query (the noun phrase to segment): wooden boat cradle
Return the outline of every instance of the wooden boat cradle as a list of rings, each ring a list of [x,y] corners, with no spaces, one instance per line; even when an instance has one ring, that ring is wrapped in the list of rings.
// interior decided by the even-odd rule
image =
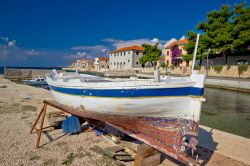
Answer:
[[[64,105],[52,100],[44,100],[43,102],[44,104],[35,122],[32,126],[30,132],[31,134],[34,130],[38,135],[36,143],[36,148],[40,147],[39,146],[41,135],[44,129],[54,126],[49,126],[43,127],[46,111],[48,105],[60,110],[63,112],[80,117],[87,121],[90,120],[96,120],[104,122],[125,133],[128,135],[145,143],[172,157],[177,160],[190,165],[197,165],[198,158],[190,155],[188,151],[193,153],[198,142],[196,138],[198,129],[198,125],[196,122],[182,119],[167,119],[151,117],[141,117],[118,115],[108,115],[100,113],[91,112],[83,110],[83,108],[79,108],[79,109]],[[40,119],[40,124],[38,129],[36,126]],[[189,141],[185,140],[186,136],[190,137]]]

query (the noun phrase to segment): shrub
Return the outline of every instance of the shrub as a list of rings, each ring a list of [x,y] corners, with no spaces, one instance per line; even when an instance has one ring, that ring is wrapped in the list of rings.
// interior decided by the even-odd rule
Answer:
[[[216,65],[218,66],[213,66],[214,71],[218,72],[217,73],[217,74],[220,73],[223,68],[223,66],[221,65]]]
[[[201,68],[201,66],[194,66],[194,70],[200,70]]]
[[[247,71],[248,67],[248,65],[238,65],[238,70],[239,76],[245,72],[243,71]]]
[[[211,68],[211,66],[205,66],[206,71],[207,70],[210,70]]]
[[[227,70],[230,70],[231,66],[229,65],[227,65]]]
[[[164,67],[166,66],[165,63],[160,63],[160,67],[166,68]]]

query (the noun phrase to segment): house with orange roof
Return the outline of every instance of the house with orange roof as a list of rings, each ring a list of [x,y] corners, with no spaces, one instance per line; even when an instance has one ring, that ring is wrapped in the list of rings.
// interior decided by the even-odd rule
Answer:
[[[163,50],[162,51],[162,52],[165,57],[165,64],[169,66],[173,65],[178,66],[191,66],[192,62],[193,61],[186,61],[182,60],[182,55],[186,55],[187,53],[188,52],[184,49],[184,45],[188,43],[188,42],[187,38],[183,37],[181,39],[177,41],[176,39],[171,39],[171,41],[165,45]],[[180,52],[180,56],[174,65],[173,63],[172,65],[172,48],[174,47],[176,46],[178,47]]]
[[[107,57],[97,57],[96,59],[95,57],[94,66],[96,71],[105,71],[109,70],[109,58]]]
[[[109,69],[112,70],[131,70],[134,68],[140,68],[143,66],[139,63],[139,59],[143,56],[143,52],[144,48],[143,47],[134,45],[134,46],[125,47],[114,50],[108,53],[109,55]]]

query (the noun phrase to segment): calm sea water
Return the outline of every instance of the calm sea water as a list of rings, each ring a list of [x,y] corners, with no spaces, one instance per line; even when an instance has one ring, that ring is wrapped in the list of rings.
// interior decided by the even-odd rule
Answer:
[[[250,93],[244,93],[226,90],[209,88],[205,88],[205,93],[206,101],[207,102],[203,103],[201,117],[201,124],[209,127],[221,130],[227,132],[246,137],[250,138]]]

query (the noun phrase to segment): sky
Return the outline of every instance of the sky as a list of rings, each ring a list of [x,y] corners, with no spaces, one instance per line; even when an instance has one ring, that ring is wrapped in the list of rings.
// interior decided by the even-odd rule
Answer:
[[[222,4],[228,4],[231,6],[244,1],[236,0],[180,0],[176,1],[160,0],[60,0],[0,0],[0,66],[37,66],[41,67],[52,66],[68,66],[77,59],[82,58],[92,59],[101,56],[106,56],[109,51],[122,47],[133,45],[139,45],[143,43],[153,44],[159,41],[162,45],[172,38],[180,39],[183,36],[187,35],[187,31],[195,31],[196,27],[200,21],[206,20],[206,14],[212,10],[219,10]]]

